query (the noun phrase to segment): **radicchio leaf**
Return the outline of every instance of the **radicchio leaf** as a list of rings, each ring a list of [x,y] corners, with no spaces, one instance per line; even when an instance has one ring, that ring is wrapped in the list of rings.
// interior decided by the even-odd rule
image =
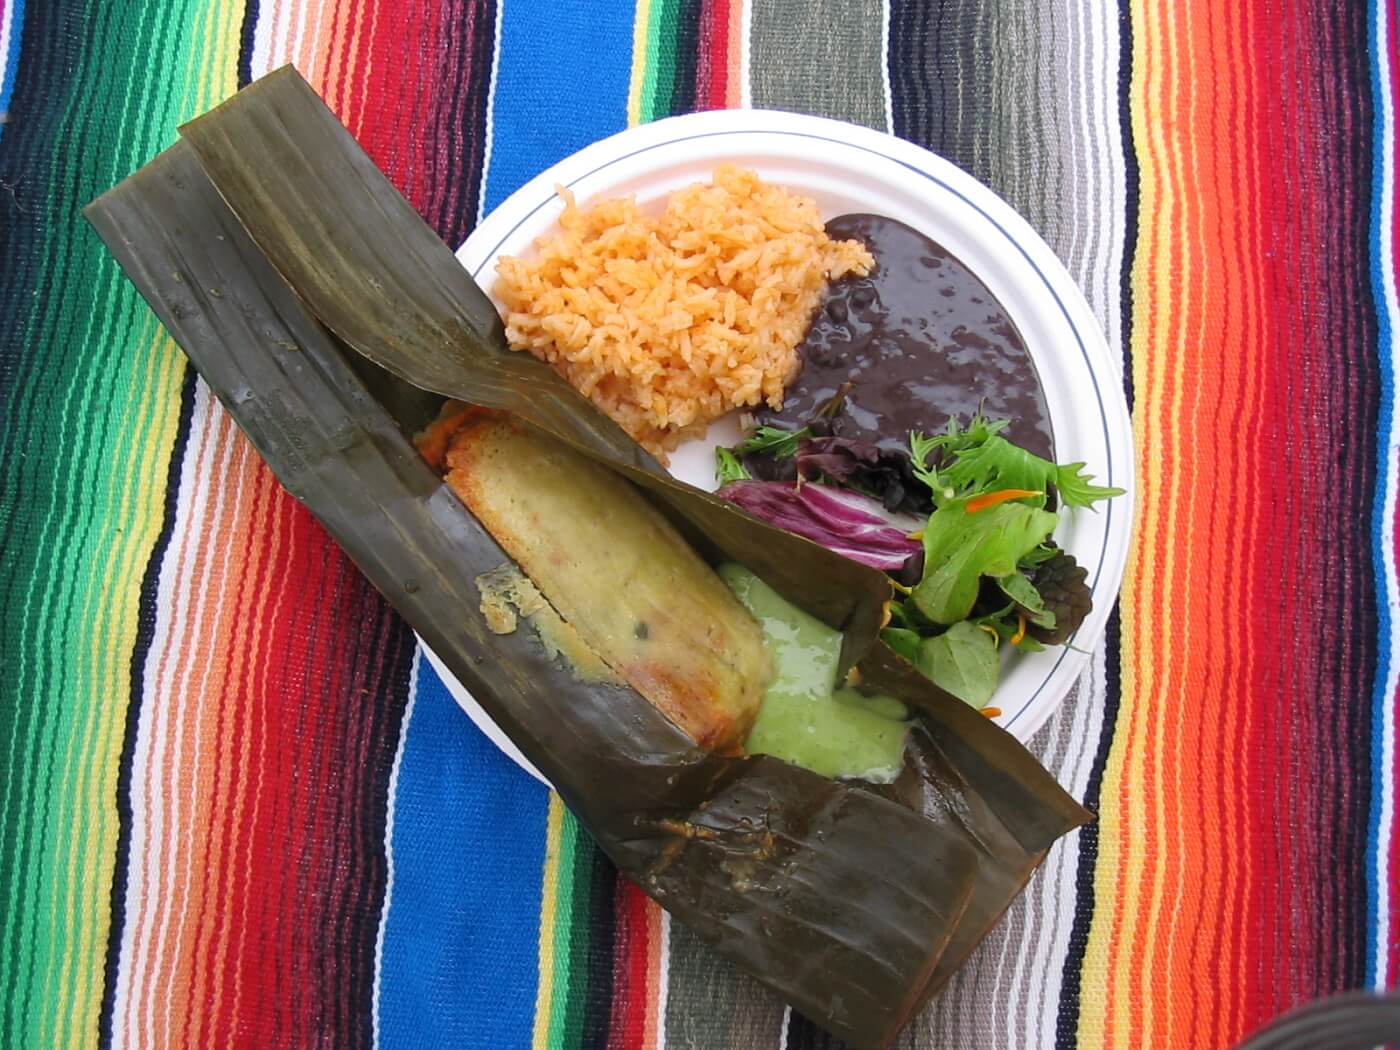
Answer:
[[[927,488],[916,480],[909,455],[902,450],[885,448],[871,443],[833,435],[805,438],[800,444],[796,458],[797,472],[805,478],[823,477],[838,484],[852,486],[875,495],[889,512],[927,514],[933,507]]]
[[[908,534],[920,528],[923,522],[913,517],[902,517],[886,512],[879,502],[856,492],[810,483],[798,485],[783,482],[739,481],[722,486],[717,495],[771,524],[808,539],[863,564],[889,572],[901,570],[910,557],[922,553],[921,541],[910,539]]]

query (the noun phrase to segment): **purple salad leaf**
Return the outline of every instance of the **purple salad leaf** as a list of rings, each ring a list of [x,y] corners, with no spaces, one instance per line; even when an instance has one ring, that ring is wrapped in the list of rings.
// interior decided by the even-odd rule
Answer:
[[[1078,629],[1092,608],[1092,594],[1087,582],[1087,571],[1067,552],[1059,549],[1054,555],[1035,568],[1031,581],[1043,600],[1045,609],[1054,615],[1054,626],[1049,628],[1034,626],[1029,627],[1029,634],[1044,645],[1063,645]]]
[[[918,518],[889,514],[878,501],[857,492],[811,483],[793,485],[785,482],[737,481],[723,486],[716,494],[766,522],[808,539],[863,564],[889,572],[901,570],[910,557],[922,552],[921,542],[908,536],[923,525]]]
[[[808,437],[801,441],[796,457],[797,473],[808,479],[824,478],[834,483],[853,487],[875,495],[889,512],[926,514],[933,508],[929,492],[915,477],[909,454],[905,451],[833,435]]]

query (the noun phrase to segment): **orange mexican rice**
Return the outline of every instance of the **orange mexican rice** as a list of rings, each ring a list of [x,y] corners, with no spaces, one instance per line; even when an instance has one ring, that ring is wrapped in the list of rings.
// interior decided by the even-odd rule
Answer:
[[[547,361],[643,445],[660,455],[729,410],[761,404],[781,408],[784,388],[799,372],[798,348],[828,281],[848,273],[867,274],[874,260],[858,241],[836,242],[827,237],[815,203],[731,166],[718,167],[711,183],[697,183],[670,195],[660,216],[649,216],[629,197],[578,206],[567,189],[558,189],[565,204],[558,231],[538,240],[531,258],[505,257],[499,261],[495,294],[504,307],[509,345]]]

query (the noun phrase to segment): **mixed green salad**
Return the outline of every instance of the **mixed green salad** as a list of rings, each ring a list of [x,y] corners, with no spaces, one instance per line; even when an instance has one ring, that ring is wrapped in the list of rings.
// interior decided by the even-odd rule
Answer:
[[[1081,463],[1057,465],[1008,441],[1002,434],[1009,422],[978,415],[963,424],[955,418],[938,434],[910,433],[907,448],[895,449],[847,440],[824,432],[821,419],[797,430],[757,426],[741,444],[715,452],[719,495],[774,524],[891,574],[896,593],[882,640],[935,683],[975,707],[987,710],[998,684],[1003,644],[1025,652],[1068,643],[1092,607],[1086,571],[1053,540],[1060,517],[1121,494],[1124,490],[1094,484]]]

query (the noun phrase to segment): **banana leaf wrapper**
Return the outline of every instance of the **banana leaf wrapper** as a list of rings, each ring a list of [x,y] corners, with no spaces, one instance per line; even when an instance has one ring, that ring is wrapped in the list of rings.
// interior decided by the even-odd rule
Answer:
[[[299,74],[288,65],[179,129],[209,176],[264,254],[325,326],[356,351],[417,388],[513,414],[538,429],[621,472],[658,499],[694,546],[713,559],[743,560],[782,594],[845,633],[841,669],[843,673],[876,639],[891,590],[884,575],[812,544],[795,560],[781,530],[765,525],[772,543],[765,548],[754,542],[753,519],[727,502],[671,478],[647,452],[542,361],[508,350],[499,313],[441,240],[404,199]],[[280,158],[294,156],[296,168],[280,172]],[[392,265],[386,258],[385,245],[393,245]]]
[[[617,866],[713,947],[834,1034],[859,1047],[883,1047],[934,993],[1004,911],[1054,839],[1088,817],[1017,742],[869,639],[863,606],[882,592],[814,547],[664,478],[654,461],[550,370],[503,348],[494,308],[299,77],[282,71],[197,123],[188,137],[88,207],[87,216],[120,264],[288,490],[309,509],[559,792]],[[713,556],[743,561],[803,608],[858,636],[851,653],[865,681],[903,699],[921,712],[899,780],[888,786],[833,781],[766,756],[723,757],[705,752],[629,688],[581,681],[549,656],[529,631],[495,635],[480,614],[476,578],[509,559],[419,455],[408,439],[441,401],[424,390],[513,411],[636,482]],[[268,173],[255,177],[226,154],[259,154]],[[455,346],[452,368],[438,364],[445,344]]]

